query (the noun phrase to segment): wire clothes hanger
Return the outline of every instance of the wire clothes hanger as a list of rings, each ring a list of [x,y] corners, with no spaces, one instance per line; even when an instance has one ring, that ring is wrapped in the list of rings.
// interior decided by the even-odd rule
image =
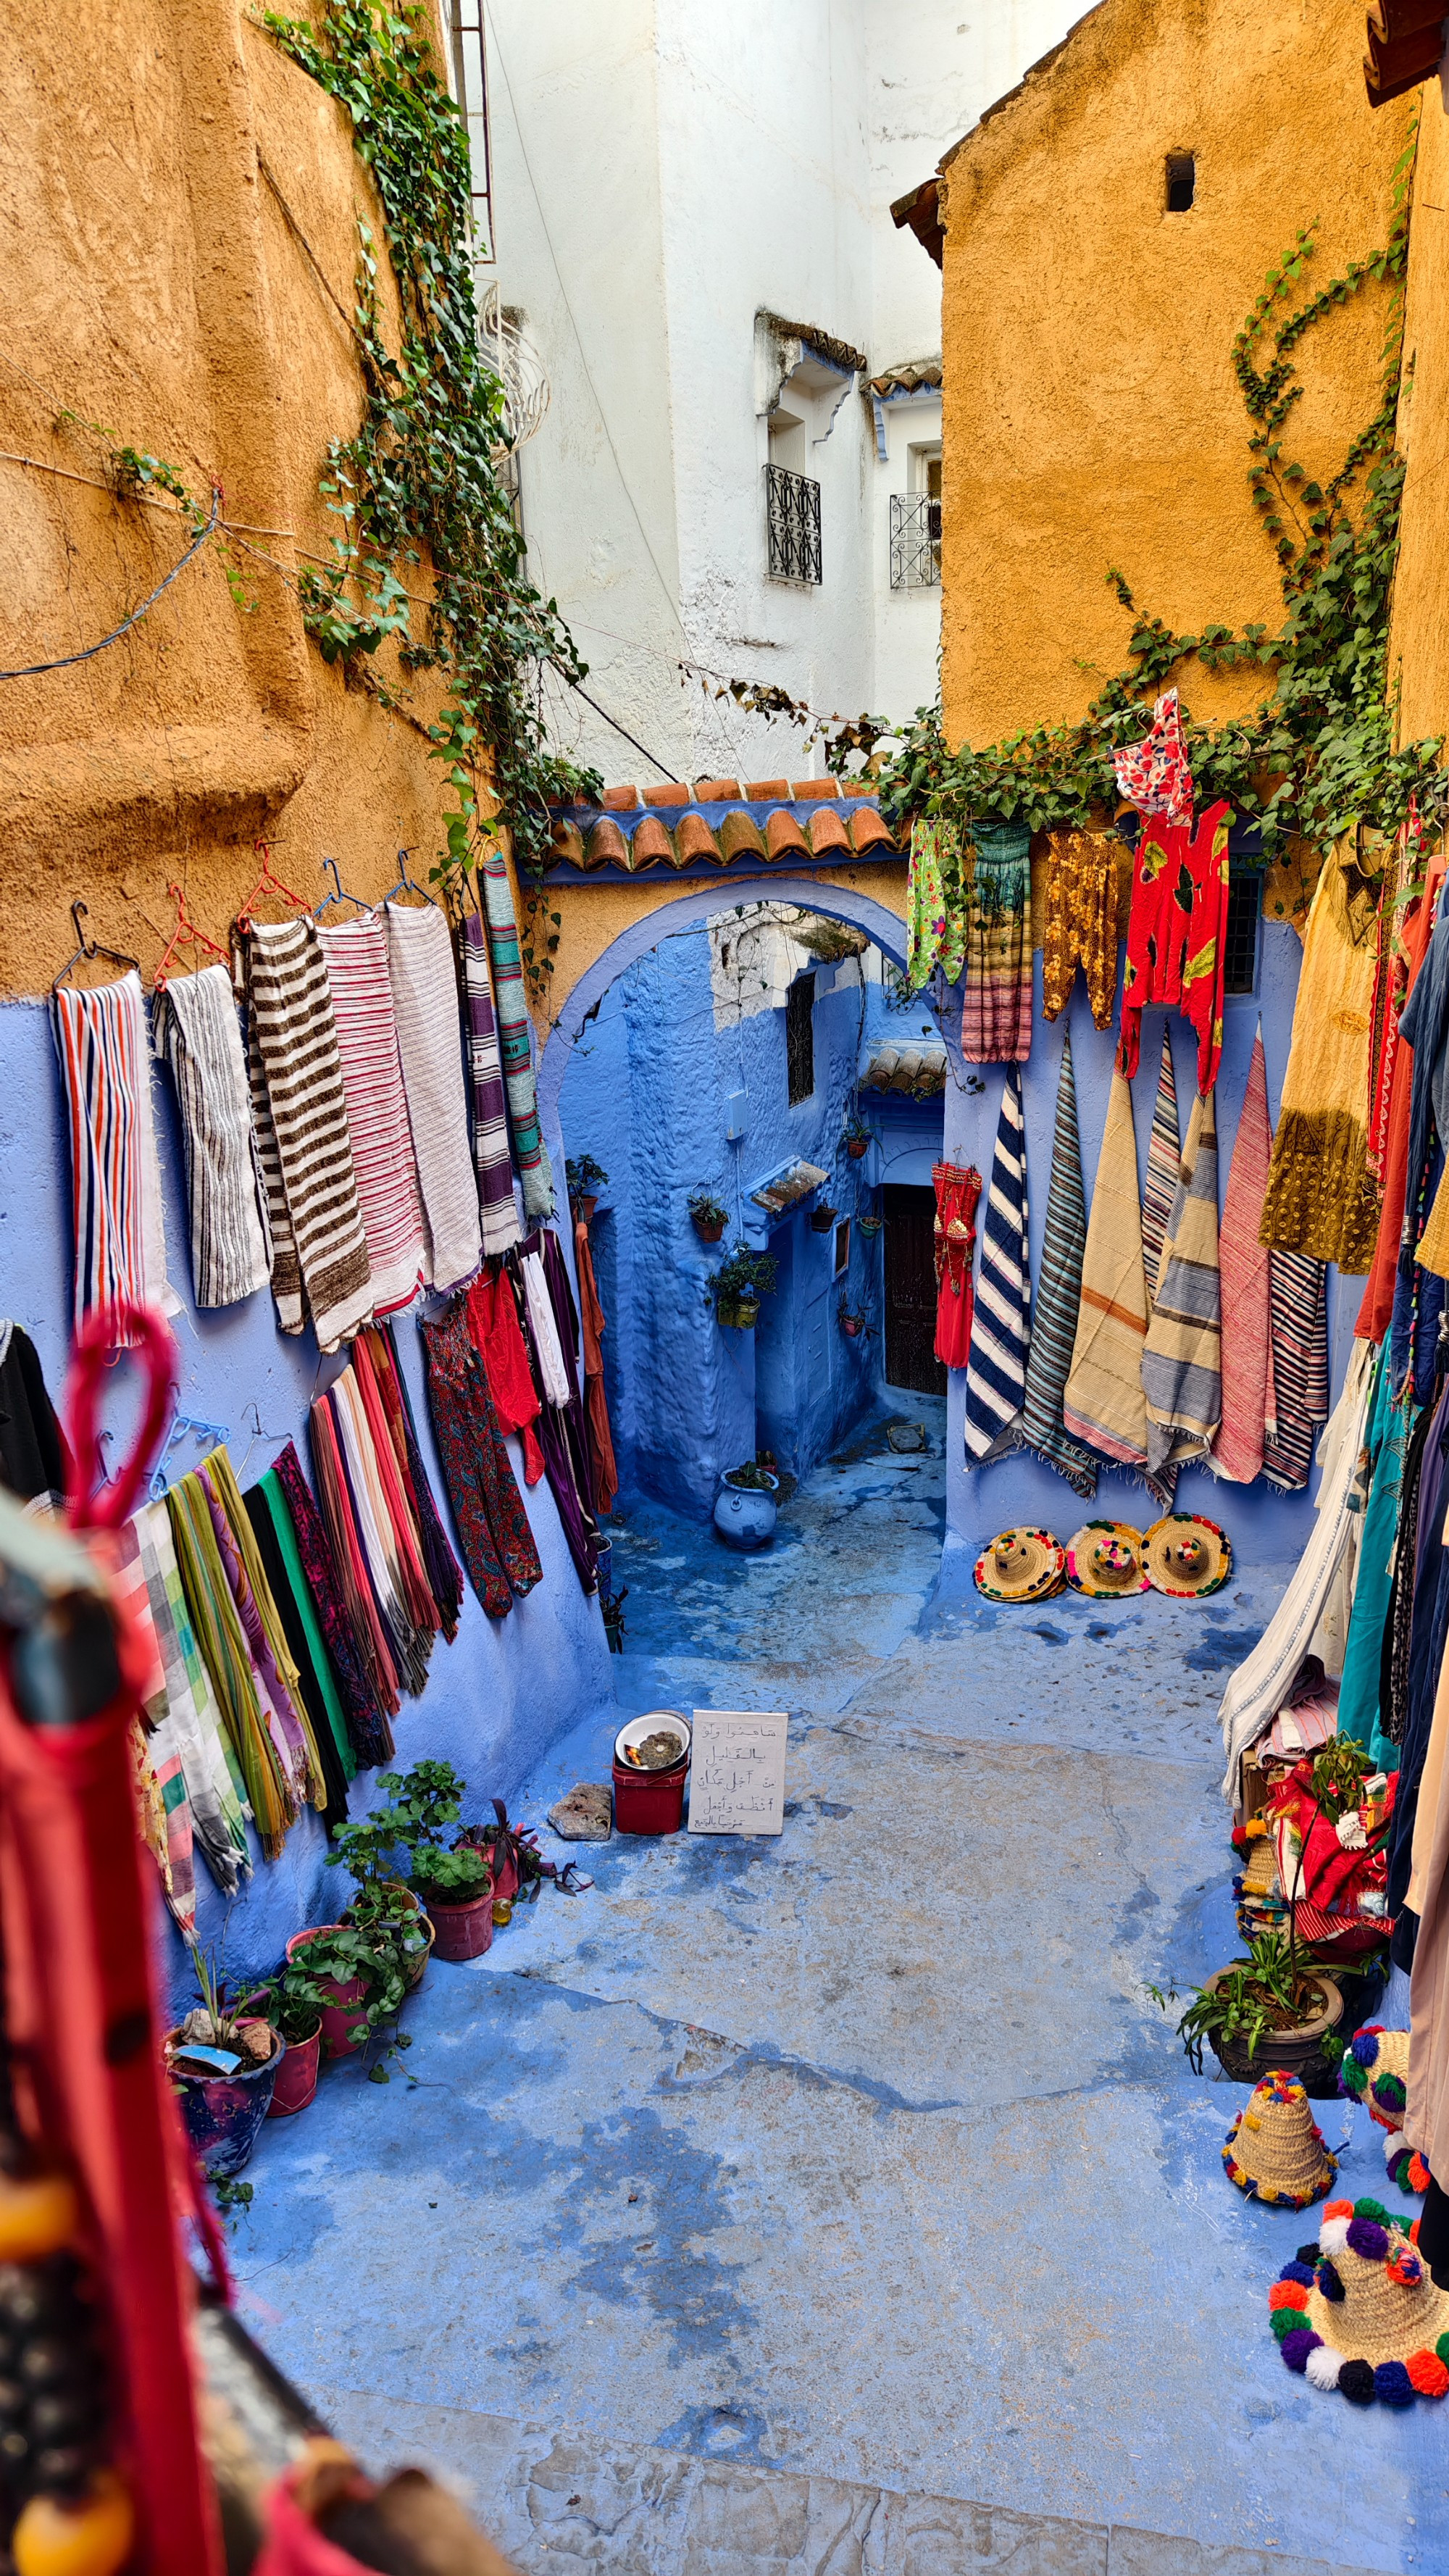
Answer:
[[[56,991],[77,965],[104,958],[126,970],[134,969],[139,973],[139,961],[133,957],[88,937],[82,925],[88,917],[88,906],[81,898],[72,900],[70,908],[78,945],[53,979],[52,992]]]
[[[321,863],[323,871],[330,870],[334,881],[335,891],[326,895],[315,908],[314,918],[320,920],[323,914],[337,903],[353,903],[360,913],[369,912],[374,908],[368,903],[351,893],[342,885],[338,863],[334,858],[324,858]]]
[[[191,920],[184,891],[176,882],[170,882],[167,890],[177,904],[177,921],[154,977],[154,990],[159,993],[165,990],[169,970],[177,950],[189,943],[208,952],[212,958],[229,966],[228,952],[214,941]]]
[[[412,877],[408,864],[413,850],[401,847],[398,851],[399,876],[381,900],[389,902],[406,893],[416,894],[423,901],[432,904],[435,900],[431,892]]]
[[[272,868],[270,846],[260,838],[254,845],[262,856],[262,868],[257,880],[237,917],[237,928],[243,932],[252,927],[253,907],[265,893],[287,903],[297,912],[307,914],[310,909],[306,902],[285,885]]]

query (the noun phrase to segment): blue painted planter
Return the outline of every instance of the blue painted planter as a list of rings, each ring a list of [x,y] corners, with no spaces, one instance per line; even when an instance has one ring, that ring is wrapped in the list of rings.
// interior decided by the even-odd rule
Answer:
[[[727,1544],[741,1550],[756,1550],[770,1543],[776,1525],[778,1480],[771,1477],[769,1489],[737,1486],[728,1472],[722,1479],[713,1514],[715,1528]]]
[[[172,2077],[180,2093],[183,2122],[199,2163],[209,2178],[228,2178],[241,2172],[250,2158],[260,2128],[268,2113],[277,2077],[287,2049],[279,2034],[272,2056],[266,2063],[229,2076],[212,2078]]]

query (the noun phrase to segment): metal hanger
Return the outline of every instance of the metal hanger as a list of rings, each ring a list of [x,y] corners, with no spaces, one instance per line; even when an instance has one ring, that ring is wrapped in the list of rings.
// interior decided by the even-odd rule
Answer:
[[[342,885],[338,863],[332,858],[324,858],[321,863],[324,872],[330,870],[336,891],[325,895],[314,911],[314,918],[319,919],[332,906],[339,903],[353,903],[360,912],[373,910],[372,905],[351,893]]]
[[[398,851],[399,875],[382,900],[387,903],[406,893],[415,894],[427,903],[433,904],[435,899],[428,889],[412,878],[408,865],[412,850],[401,847]]]
[[[139,973],[139,961],[129,955],[87,937],[82,925],[88,917],[88,906],[81,898],[72,900],[70,909],[77,940],[77,947],[53,979],[52,992],[57,989],[78,964],[104,958],[127,970],[134,968]]]
[[[270,846],[260,838],[254,845],[262,856],[262,867],[257,881],[237,916],[237,927],[243,931],[251,926],[254,905],[261,896],[268,893],[288,903],[295,911],[305,914],[310,910],[308,904],[281,881],[272,868]]]
[[[177,903],[177,921],[154,978],[154,991],[164,991],[170,966],[175,952],[184,945],[191,944],[208,951],[213,958],[224,964],[229,964],[227,951],[214,941],[194,923],[188,913],[185,893],[177,883],[170,882],[167,890]]]

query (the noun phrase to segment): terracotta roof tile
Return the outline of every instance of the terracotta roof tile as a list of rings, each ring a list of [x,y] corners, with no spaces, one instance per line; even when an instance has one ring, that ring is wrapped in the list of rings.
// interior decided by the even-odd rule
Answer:
[[[582,868],[586,865],[584,840],[579,825],[566,815],[557,815],[553,822],[551,839],[556,861]]]
[[[822,797],[837,798],[840,793],[839,782],[834,776],[794,781],[791,792],[796,800],[814,800]]]
[[[767,855],[765,840],[756,821],[745,811],[737,809],[725,815],[719,828],[719,843],[726,862],[743,853],[762,858]]]
[[[1368,49],[1364,64],[1366,89],[1371,105],[1382,105],[1417,86],[1437,71],[1444,49],[1443,11],[1425,21],[1419,18],[1413,0],[1402,0],[1396,8],[1393,0],[1378,0],[1378,5],[1370,8],[1365,25]]]
[[[703,779],[695,782],[694,790],[695,800],[700,803],[716,801],[739,801],[742,790],[737,779]]]
[[[830,850],[841,849],[850,852],[852,846],[845,822],[839,813],[822,805],[810,816],[808,830],[812,853],[819,858]]]
[[[787,800],[792,792],[788,779],[779,778],[745,783],[743,794],[748,801],[770,802]]]
[[[713,833],[703,816],[696,813],[688,813],[681,817],[675,833],[676,864],[682,867],[703,858],[722,862],[722,853]]]
[[[632,864],[628,842],[619,825],[610,814],[601,814],[588,835],[584,864],[590,871],[610,864],[628,869]]]
[[[638,807],[639,795],[637,787],[633,785],[623,785],[605,789],[601,801],[604,808],[611,810],[628,810]]]
[[[645,790],[643,800],[646,805],[652,807],[668,807],[690,804],[692,791],[687,783],[671,782],[667,784],[653,786]]]
[[[849,797],[857,797],[876,794],[877,790],[875,781],[867,775],[859,778],[844,778],[839,782],[842,795]]]
[[[877,810],[864,806],[850,816],[851,839],[856,853],[862,855],[875,848],[895,849],[893,836]]]
[[[809,852],[809,845],[799,824],[791,813],[780,806],[768,816],[766,824],[766,841],[768,856],[772,859],[778,858],[783,852]]]
[[[675,852],[668,830],[657,814],[647,811],[636,826],[632,837],[628,864],[636,873],[657,864],[676,865]]]

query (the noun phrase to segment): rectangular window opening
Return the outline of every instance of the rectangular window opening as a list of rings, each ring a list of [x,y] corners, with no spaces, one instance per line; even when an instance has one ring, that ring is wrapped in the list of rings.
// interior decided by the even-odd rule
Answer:
[[[1227,995],[1252,993],[1256,987],[1262,878],[1260,870],[1230,867],[1227,917],[1224,941],[1224,991]]]
[[[786,998],[786,1032],[788,1099],[791,1107],[813,1097],[815,1087],[813,1048],[813,1013],[815,998],[815,976],[812,972],[801,976],[788,988]]]
[[[1166,210],[1171,213],[1182,213],[1192,209],[1195,198],[1195,153],[1169,153],[1166,158]]]
[[[851,1221],[848,1217],[836,1224],[834,1242],[834,1277],[839,1278],[848,1273],[850,1254]]]

